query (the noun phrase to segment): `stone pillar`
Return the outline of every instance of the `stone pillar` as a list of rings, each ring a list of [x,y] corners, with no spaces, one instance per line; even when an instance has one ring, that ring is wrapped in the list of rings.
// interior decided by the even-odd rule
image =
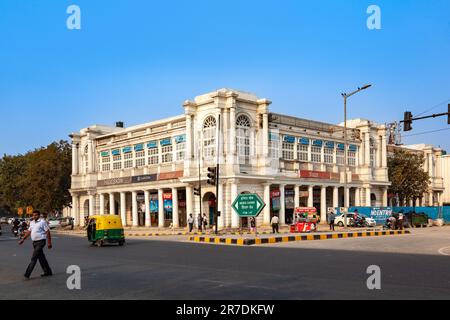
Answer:
[[[193,188],[190,186],[186,186],[186,222],[190,215],[191,213],[193,216],[193,218],[195,218],[194,213],[193,192]]]
[[[137,191],[133,191],[132,194],[132,225],[133,227],[137,227],[139,224],[138,217],[138,213],[137,196]]]
[[[114,215],[116,214],[115,209],[115,200],[114,193],[110,193],[109,196],[109,213],[110,215]]]
[[[294,188],[294,204],[295,208],[300,207],[300,187],[299,185],[295,185]]]
[[[367,166],[370,166],[370,131],[366,133],[365,134],[365,140],[364,144],[365,148],[365,160],[364,164]]]
[[[74,222],[75,226],[79,226],[80,224],[80,217],[79,200],[79,196],[75,194],[73,194],[72,197],[72,211],[73,209],[72,217],[74,218]]]
[[[100,215],[104,215],[105,213],[105,195],[104,193],[100,193],[99,196],[99,204],[100,208],[99,209],[99,213]]]
[[[360,193],[361,192],[360,188],[355,188],[355,206],[357,207],[361,206]]]
[[[433,206],[434,205],[433,192],[434,191],[431,191],[428,196],[429,196],[429,206]]]
[[[266,183],[268,184],[264,184],[264,201],[266,205],[264,209],[263,224],[268,226],[270,223],[271,218],[270,215],[270,184]]]
[[[92,173],[94,170],[94,154],[93,145],[92,141],[89,141],[88,144],[88,173]]]
[[[416,198],[415,205],[416,207],[420,207],[420,198]]]
[[[72,175],[78,175],[79,171],[78,158],[79,157],[78,150],[78,145],[75,143],[73,143],[72,146]]]
[[[145,190],[144,192],[145,204],[145,226],[147,227],[151,227],[151,222],[150,205],[150,192],[149,190]]]
[[[178,198],[178,189],[176,188],[172,188],[172,204],[173,208],[172,215],[173,222],[172,220],[173,228],[178,228],[179,226],[179,217]]]
[[[382,205],[383,207],[387,207],[388,205],[388,188],[384,188],[383,191],[382,201]]]
[[[120,210],[121,218],[123,226],[127,226],[126,213],[126,194],[125,192],[121,192],[120,195]]]
[[[308,186],[308,207],[313,207],[313,186]]]
[[[220,216],[218,218],[218,228],[224,228],[225,226],[225,216],[224,203],[223,184],[221,183],[219,183],[219,190],[217,198],[218,204],[218,211],[220,212]]]
[[[164,218],[164,204],[163,193],[163,189],[158,189],[158,224],[159,228],[163,228],[165,223]]]
[[[193,143],[192,134],[192,116],[189,114],[187,114],[186,117],[186,155],[185,159],[189,161],[192,159],[192,153],[193,155],[192,148]]]
[[[231,220],[232,228],[238,228],[239,226],[239,217],[237,213],[231,208],[230,207],[231,213]],[[238,195],[238,189],[236,181],[231,184],[231,203],[233,203],[234,202]]]
[[[366,206],[370,207],[371,205],[371,188],[365,188],[366,194]]]
[[[321,222],[322,224],[326,224],[327,222],[326,216],[327,212],[326,197],[326,191],[327,187],[325,186],[321,186],[321,203],[320,207],[321,213],[320,212]]]
[[[334,188],[333,186],[333,208],[335,208],[339,207],[339,188],[335,186]]]
[[[90,194],[89,197],[89,216],[95,215],[95,196],[94,194]],[[83,218],[83,222],[84,224],[84,220]]]
[[[377,161],[376,166],[377,168],[381,168],[382,166],[382,140],[383,140],[382,136],[378,136],[377,142],[376,157]]]
[[[230,149],[229,149],[231,154],[234,155],[236,154],[236,109],[234,106],[230,108],[230,132],[229,137],[230,135],[230,141],[229,146],[230,144]]]
[[[344,207],[349,208],[350,204],[350,189],[351,188],[347,187],[345,188],[344,189]]]
[[[387,145],[386,136],[386,132],[384,132],[384,135],[382,137],[382,156],[382,167],[385,168],[387,167]]]
[[[285,185],[281,185],[279,186],[280,196],[280,206],[279,217],[280,225],[284,225],[285,223]]]
[[[268,157],[269,151],[269,126],[268,115],[269,114],[265,113],[263,115],[263,155],[264,157]]]

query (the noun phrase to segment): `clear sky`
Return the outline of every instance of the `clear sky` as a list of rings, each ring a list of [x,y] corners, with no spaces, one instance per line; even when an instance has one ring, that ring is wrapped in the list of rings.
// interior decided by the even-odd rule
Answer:
[[[341,92],[348,92],[365,83],[371,83],[374,87],[349,99],[349,118],[367,118],[382,123],[402,119],[405,109],[418,114],[436,105],[435,112],[446,111],[450,93],[450,0],[342,0],[338,1],[314,0],[229,0],[225,1],[203,0],[0,0],[0,153],[17,154],[68,137],[69,133],[92,124],[111,124],[122,119],[128,126],[183,113],[182,102],[203,93],[224,87],[249,91],[273,101],[272,111],[336,124],[343,120]],[[430,143],[450,149],[450,130],[404,138],[406,143]],[[414,130],[410,134],[450,127],[444,118],[413,123]],[[367,9],[373,3],[381,8],[381,30],[369,30],[366,25]],[[81,30],[67,30],[67,6],[75,4],[81,8]]]

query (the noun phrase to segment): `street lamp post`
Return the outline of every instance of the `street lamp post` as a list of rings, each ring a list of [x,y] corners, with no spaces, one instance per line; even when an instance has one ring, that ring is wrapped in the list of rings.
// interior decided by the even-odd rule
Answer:
[[[343,93],[341,94],[344,99],[344,208],[345,206],[350,204],[346,203],[347,202],[348,184],[348,178],[347,174],[348,166],[348,152],[347,129],[347,98],[348,98],[357,93],[363,90],[370,88],[373,85],[369,84],[368,84],[350,93]],[[346,212],[343,213],[344,219],[344,228],[347,229],[347,216]]]

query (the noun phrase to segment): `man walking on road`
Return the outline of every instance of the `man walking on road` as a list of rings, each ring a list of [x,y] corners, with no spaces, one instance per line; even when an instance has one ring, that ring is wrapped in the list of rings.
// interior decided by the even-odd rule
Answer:
[[[328,215],[328,222],[330,227],[330,231],[335,231],[335,216],[334,212],[330,212]]]
[[[34,268],[38,260],[44,272],[41,276],[43,277],[52,276],[52,271],[50,267],[46,258],[43,250],[47,242],[48,249],[52,249],[52,243],[50,231],[48,224],[45,220],[40,217],[40,213],[37,209],[33,213],[33,219],[30,223],[30,226],[23,239],[19,243],[21,246],[27,238],[31,236],[33,243],[34,251],[32,256],[31,261],[24,275],[26,279],[29,279]]]
[[[274,215],[271,220],[271,222],[273,233],[279,233],[279,219],[277,215]]]
[[[189,229],[189,233],[191,233],[193,229],[194,225],[194,219],[192,214],[190,214],[187,222],[188,222]]]

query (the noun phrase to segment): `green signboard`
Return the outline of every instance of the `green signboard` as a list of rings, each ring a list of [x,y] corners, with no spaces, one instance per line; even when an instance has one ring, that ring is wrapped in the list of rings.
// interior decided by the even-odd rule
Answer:
[[[240,217],[256,217],[259,215],[266,205],[260,197],[256,194],[242,194],[237,197],[232,205],[232,207],[235,211]]]

